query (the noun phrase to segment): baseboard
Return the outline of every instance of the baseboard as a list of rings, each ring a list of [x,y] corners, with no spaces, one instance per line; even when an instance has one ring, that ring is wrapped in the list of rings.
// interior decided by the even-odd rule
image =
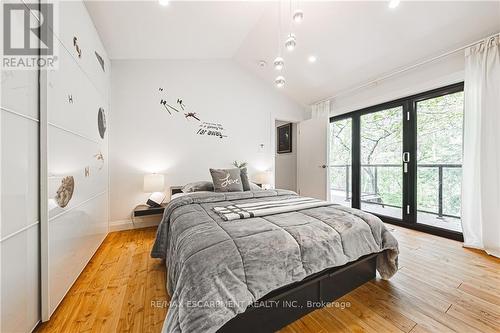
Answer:
[[[110,221],[109,226],[109,232],[112,232],[125,230],[138,229],[148,227],[156,226],[160,224],[160,219],[156,217],[149,217],[145,218],[136,218],[134,222],[130,219],[122,220]]]
[[[40,320],[38,320],[35,325],[30,332],[30,333],[33,332],[34,332],[39,329],[39,327],[42,323],[42,321]]]

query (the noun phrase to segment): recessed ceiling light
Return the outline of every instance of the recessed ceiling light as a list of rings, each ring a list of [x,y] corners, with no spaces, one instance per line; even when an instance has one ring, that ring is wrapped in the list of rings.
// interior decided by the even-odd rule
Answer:
[[[169,0],[159,0],[159,4],[163,6],[167,6],[169,4]]]
[[[312,55],[308,57],[308,61],[311,63],[315,63],[317,61],[317,57],[313,55]]]
[[[389,8],[393,9],[397,7],[398,7],[399,3],[400,5],[400,0],[390,0],[389,3]]]

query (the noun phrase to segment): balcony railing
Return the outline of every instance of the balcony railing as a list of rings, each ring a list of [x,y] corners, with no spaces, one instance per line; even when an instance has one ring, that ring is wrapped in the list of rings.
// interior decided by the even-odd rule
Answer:
[[[438,207],[437,212],[418,209],[418,211],[438,215],[439,218],[446,217],[460,218],[460,216],[451,214],[445,214],[443,211],[443,177],[445,169],[453,169],[462,168],[462,164],[418,164],[417,168],[436,168],[438,173]],[[362,164],[362,168],[373,168],[372,189],[378,189],[379,169],[384,168],[403,168],[402,164]],[[393,205],[383,202],[381,197],[377,190],[370,192],[362,192],[361,197],[361,202],[391,207],[400,207],[402,206]],[[330,165],[330,168],[337,168],[344,169],[345,175],[345,187],[341,188],[337,187],[331,187],[331,190],[341,191],[345,192],[346,201],[350,201],[350,179],[351,165]]]

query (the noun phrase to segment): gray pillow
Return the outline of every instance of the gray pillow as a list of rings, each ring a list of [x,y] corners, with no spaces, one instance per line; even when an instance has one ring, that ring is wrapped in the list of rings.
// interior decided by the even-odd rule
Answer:
[[[188,183],[182,187],[182,192],[187,193],[202,191],[214,191],[214,187],[212,182],[208,181],[199,181],[197,182]]]
[[[249,183],[247,168],[240,168],[240,174],[243,190],[243,191],[247,191],[251,190],[250,181]]]
[[[210,169],[210,171],[212,178],[215,192],[239,192],[243,191],[243,188],[240,173],[240,169],[236,168],[232,169]]]

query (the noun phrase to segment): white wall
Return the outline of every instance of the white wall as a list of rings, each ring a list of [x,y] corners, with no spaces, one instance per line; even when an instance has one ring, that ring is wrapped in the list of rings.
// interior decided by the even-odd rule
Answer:
[[[452,55],[409,71],[402,74],[380,82],[377,84],[340,97],[336,98],[331,101],[331,115],[334,116],[372,106],[389,101],[423,92],[455,83],[464,81],[464,56],[463,52],[459,52]]]
[[[274,146],[275,158],[275,188],[286,189],[296,191],[297,189],[297,125],[294,123],[292,123],[292,152],[279,154],[277,153],[276,142]],[[286,121],[276,121],[275,124],[275,139],[277,142],[277,127],[289,123]]]
[[[208,168],[229,168],[234,160],[249,162],[249,173],[273,168],[274,143],[274,118],[298,121],[304,118],[303,108],[290,100],[273,87],[247,73],[230,60],[188,61],[137,60],[133,61],[113,61],[111,104],[113,111],[113,122],[110,139],[110,187],[111,197],[110,206],[111,224],[129,224],[131,212],[136,205],[144,203],[148,195],[142,192],[143,174],[155,172],[166,174],[166,192],[171,185],[181,185],[193,181],[210,179]],[[227,139],[197,135],[199,121],[185,118],[183,112],[170,115],[159,102],[163,98],[175,106],[177,98],[182,98],[188,112],[196,112],[202,121],[221,123],[224,127]],[[165,91],[159,92],[160,86]]]

